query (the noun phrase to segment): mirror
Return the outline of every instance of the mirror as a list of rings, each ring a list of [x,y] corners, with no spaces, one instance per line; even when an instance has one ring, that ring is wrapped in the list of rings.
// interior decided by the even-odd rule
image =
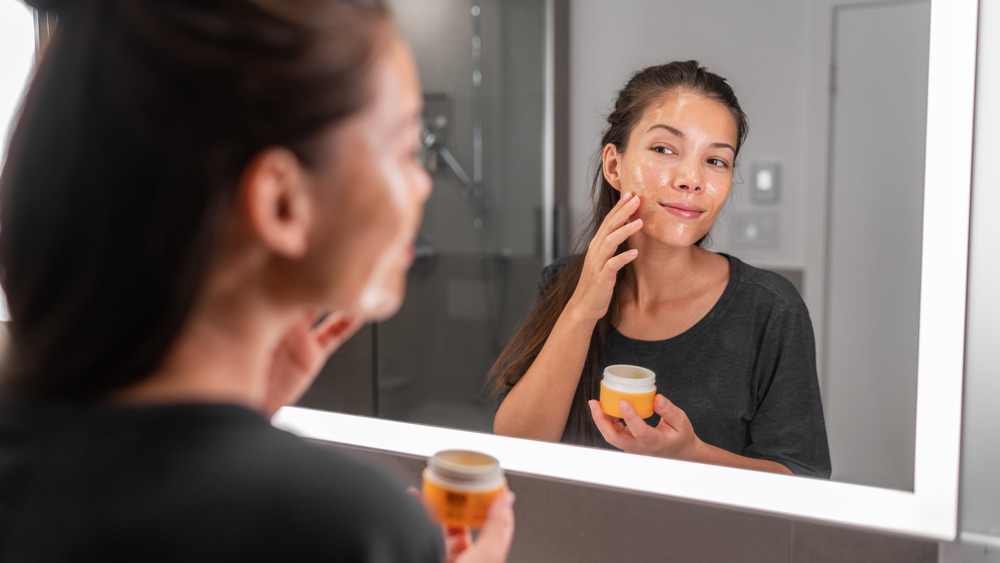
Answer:
[[[929,155],[923,170],[924,191],[922,224],[928,227],[919,255],[919,330],[915,347],[916,382],[913,391],[912,487],[789,478],[775,475],[554,444],[512,439],[487,434],[298,408],[283,409],[275,423],[309,437],[422,457],[448,447],[469,447],[494,453],[508,470],[776,514],[944,540],[955,537],[967,262],[968,223],[977,4],[974,0],[931,1],[930,22],[925,154]],[[795,4],[797,16],[807,23],[792,32],[799,38],[815,32],[822,38],[794,59],[809,69],[806,80],[795,86],[815,99],[827,100],[827,65],[835,49],[833,1],[812,0],[807,2],[773,2],[786,7]],[[801,176],[805,183],[827,183],[829,114],[803,120],[804,137],[818,141],[804,149],[809,170]],[[731,78],[741,100],[753,99],[754,88],[740,85],[741,76],[721,62],[725,53],[698,55],[704,64]],[[823,314],[827,290],[815,278],[804,276],[803,291],[813,314]],[[793,220],[806,225],[827,225],[826,211],[807,203]],[[655,19],[635,12],[622,25],[638,25],[639,30],[661,29]],[[827,241],[803,242],[812,260],[825,261]],[[764,116],[756,116],[744,101],[751,118],[751,138],[768,128]],[[622,3],[589,3],[597,12],[621,15]],[[708,3],[715,9],[715,31],[729,16],[721,0]],[[570,125],[588,157],[597,135],[580,133]],[[616,69],[615,88],[638,64]],[[613,478],[626,465],[634,476],[627,484]],[[597,92],[599,108],[605,108],[613,91]],[[600,44],[590,36],[571,39],[573,48],[588,42]],[[584,171],[573,170],[570,185],[577,186]],[[550,27],[554,2],[545,2]],[[749,140],[743,166],[752,162]],[[729,25],[738,27],[749,21],[736,17]],[[803,105],[784,109],[809,114]],[[552,64],[552,46],[548,43],[546,60]],[[782,193],[791,198],[794,189],[790,186]],[[821,61],[818,71],[806,63]],[[713,41],[699,42],[710,50]],[[582,111],[600,115],[591,107]]]

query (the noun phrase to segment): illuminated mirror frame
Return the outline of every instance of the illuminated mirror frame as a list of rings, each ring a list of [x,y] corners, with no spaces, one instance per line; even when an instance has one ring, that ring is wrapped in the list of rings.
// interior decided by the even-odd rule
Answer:
[[[472,432],[289,407],[277,413],[274,424],[309,438],[412,456],[427,457],[440,450],[454,448],[475,449],[493,454],[508,471],[722,506],[946,541],[956,538],[971,180],[973,116],[978,0],[932,0],[931,12],[921,288],[914,480],[913,492],[781,475],[619,453],[611,451],[517,439]],[[616,478],[626,466],[631,476],[627,484]],[[545,136],[551,151],[551,122]]]

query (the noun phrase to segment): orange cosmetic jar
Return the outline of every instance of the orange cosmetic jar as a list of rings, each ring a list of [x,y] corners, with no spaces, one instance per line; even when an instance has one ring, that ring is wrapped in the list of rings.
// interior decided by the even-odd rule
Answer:
[[[655,379],[655,373],[648,369],[632,365],[618,364],[605,367],[600,390],[600,403],[604,413],[621,419],[622,415],[619,404],[619,400],[627,400],[642,418],[647,418],[653,414],[653,403],[656,392]]]
[[[448,526],[477,528],[483,525],[489,505],[504,489],[506,483],[503,471],[497,459],[486,454],[465,450],[445,450],[432,456],[423,472],[423,498],[435,521]]]

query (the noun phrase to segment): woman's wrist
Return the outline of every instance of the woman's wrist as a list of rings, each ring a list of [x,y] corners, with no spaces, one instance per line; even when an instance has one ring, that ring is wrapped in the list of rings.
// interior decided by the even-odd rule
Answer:
[[[588,327],[592,329],[603,315],[598,315],[588,307],[580,302],[574,294],[567,303],[560,315],[560,319],[575,326],[581,326]]]
[[[714,447],[704,442],[696,436],[693,443],[688,449],[688,455],[683,458],[690,461],[706,463],[719,463],[716,459]]]

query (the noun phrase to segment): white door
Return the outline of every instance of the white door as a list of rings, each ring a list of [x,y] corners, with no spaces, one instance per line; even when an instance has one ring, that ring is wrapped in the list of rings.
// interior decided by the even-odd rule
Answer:
[[[835,8],[831,115],[826,352],[826,401],[834,479],[845,481],[912,490],[913,474],[916,372],[928,46],[930,1],[857,4]]]

